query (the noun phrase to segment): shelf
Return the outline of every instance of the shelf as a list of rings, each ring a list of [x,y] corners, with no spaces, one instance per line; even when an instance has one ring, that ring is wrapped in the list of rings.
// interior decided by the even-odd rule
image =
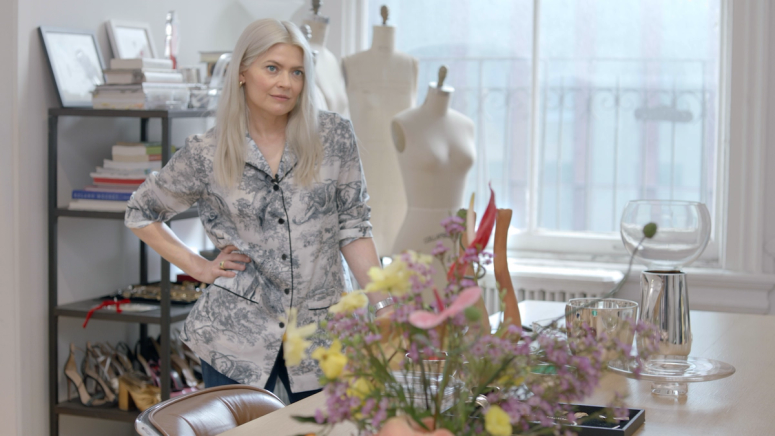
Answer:
[[[57,217],[73,217],[86,218],[113,219],[124,220],[125,212],[109,211],[74,210],[63,208],[59,208],[56,212]],[[173,217],[171,221],[198,217],[198,209],[196,206]]]
[[[124,322],[134,322],[148,324],[161,324],[161,310],[157,309],[141,312],[132,312],[124,311],[119,314],[112,310],[107,310],[101,309],[94,312],[91,318],[93,320],[106,320]],[[54,311],[54,315],[62,317],[71,317],[84,319],[89,311],[100,304],[104,299],[96,298],[57,306]],[[194,303],[189,304],[171,304],[170,316],[172,323],[185,320]]]
[[[213,111],[200,109],[170,110],[118,110],[104,109],[82,108],[52,108],[48,110],[50,116],[76,116],[99,117],[119,117],[142,118],[188,118],[207,117],[212,116]]]
[[[133,423],[140,413],[138,410],[127,411],[123,411],[115,407],[88,407],[83,405],[77,400],[58,403],[54,408],[55,413],[62,415],[69,415],[87,417]]]

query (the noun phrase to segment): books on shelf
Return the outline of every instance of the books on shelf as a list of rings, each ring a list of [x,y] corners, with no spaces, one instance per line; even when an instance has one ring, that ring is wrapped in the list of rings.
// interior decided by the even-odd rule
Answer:
[[[161,143],[157,142],[119,142],[112,146],[112,154],[114,158],[118,155],[150,155],[161,154],[162,150]],[[176,149],[172,145],[172,152],[174,153]]]
[[[69,203],[68,209],[73,210],[107,211],[111,211],[122,212],[126,210],[127,205],[127,201],[94,200],[92,199],[74,199]]]
[[[134,192],[146,179],[150,173],[162,169],[161,158],[162,145],[157,142],[117,142],[111,149],[113,159],[103,159],[103,166],[97,166],[91,174],[93,184],[72,191],[72,199],[68,209],[79,210],[106,211],[122,211],[126,208],[126,204]],[[144,158],[147,160],[127,161],[119,159],[127,157],[131,159],[136,158]],[[175,147],[171,147],[171,151],[175,152]],[[154,160],[149,160],[152,156]]]
[[[188,105],[190,94],[188,85],[184,83],[162,83],[144,82],[139,84],[119,85],[98,85],[94,90],[92,99],[93,107],[97,109],[185,109]]]
[[[147,170],[160,170],[162,167],[160,160],[135,162],[119,161],[108,159],[103,159],[103,168],[109,169],[138,170],[136,169]]]
[[[170,83],[183,83],[183,78],[182,74],[172,70],[154,69],[140,69],[124,69],[116,70],[112,69],[104,71],[105,83],[109,85],[114,85],[137,84],[145,82]]]
[[[121,186],[119,187],[108,187],[93,185],[87,185],[81,190],[86,191],[98,192],[115,193],[133,193],[136,189],[132,187]]]
[[[107,201],[121,201],[125,202],[129,200],[133,192],[120,192],[106,191],[84,190],[72,190],[72,199],[102,200]]]
[[[141,69],[145,68],[150,69],[161,69],[172,70],[173,68],[172,60],[160,58],[139,58],[123,59],[113,58],[110,62],[110,69],[114,70],[129,69]]]

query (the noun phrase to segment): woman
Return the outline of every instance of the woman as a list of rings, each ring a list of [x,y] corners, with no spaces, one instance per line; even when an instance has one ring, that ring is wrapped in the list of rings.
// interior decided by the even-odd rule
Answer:
[[[293,403],[318,391],[319,366],[309,358],[291,369],[286,368],[281,348],[286,316],[290,308],[298,308],[298,325],[317,323],[350,285],[342,260],[342,254],[362,287],[368,282],[368,269],[379,264],[371,234],[365,182],[351,123],[333,113],[316,111],[314,99],[314,69],[310,48],[296,25],[266,18],[252,23],[238,39],[216,114],[216,127],[202,135],[192,135],[161,171],[150,175],[129,201],[124,223],[156,252],[201,282],[212,283],[187,317],[181,337],[201,358],[206,387],[239,382],[273,390],[278,376],[285,385]],[[214,261],[206,260],[183,244],[163,222],[196,204],[207,235],[222,252]],[[368,295],[378,309],[392,301],[383,295]]]

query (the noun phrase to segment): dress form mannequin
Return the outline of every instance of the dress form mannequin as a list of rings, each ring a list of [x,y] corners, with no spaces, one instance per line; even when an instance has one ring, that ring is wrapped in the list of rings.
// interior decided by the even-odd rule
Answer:
[[[327,111],[330,110],[327,103],[326,99],[316,79],[315,87],[314,91],[316,105],[319,110],[323,110]],[[300,27],[300,29],[309,43],[310,39],[311,41],[312,35],[312,31],[310,25],[305,24]],[[317,74],[318,51],[313,48],[312,52],[313,56],[313,60],[316,66],[316,72]]]
[[[394,117],[391,124],[391,130],[406,191],[408,203],[408,211],[393,248],[397,253],[408,249],[430,254],[440,236],[445,234],[440,222],[457,211],[462,205],[467,174],[474,162],[476,154],[473,121],[457,111],[449,108],[451,95],[454,88],[442,86],[447,67],[441,66],[438,84],[431,82],[425,101],[421,106],[404,111]],[[438,287],[446,283],[446,272],[438,261],[434,261],[435,274],[434,280]]]
[[[314,14],[312,18],[304,21],[304,25],[309,26],[311,31],[310,45],[313,51],[317,51],[315,68],[316,76],[316,84],[322,94],[327,110],[335,112],[346,118],[350,117],[344,80],[339,62],[330,50],[325,47],[328,31],[329,18],[318,15],[315,6],[320,7],[313,2],[313,8]]]
[[[394,254],[393,244],[405,215],[407,206],[405,193],[395,149],[392,143],[390,129],[391,119],[398,113],[413,106],[416,100],[418,60],[408,55],[394,50],[394,27],[382,25],[373,27],[373,41],[370,49],[345,58],[342,64],[344,71],[353,124],[361,149],[361,156],[369,195],[374,238],[380,257]]]

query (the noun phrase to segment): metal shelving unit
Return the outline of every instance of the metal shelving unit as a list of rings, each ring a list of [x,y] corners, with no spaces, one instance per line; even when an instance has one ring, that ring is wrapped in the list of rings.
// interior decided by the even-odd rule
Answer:
[[[137,411],[126,412],[115,408],[85,407],[77,401],[58,402],[58,390],[60,370],[58,363],[58,317],[72,317],[84,319],[88,310],[100,303],[100,299],[89,299],[63,305],[58,305],[58,287],[57,278],[58,262],[57,227],[59,218],[76,219],[101,219],[124,220],[124,212],[81,211],[58,208],[57,203],[58,121],[61,116],[128,118],[140,119],[141,141],[147,141],[147,129],[149,118],[161,119],[162,164],[166,164],[171,156],[171,122],[177,118],[200,118],[208,116],[211,112],[204,110],[104,110],[86,108],[50,108],[48,114],[48,207],[49,283],[49,384],[50,406],[50,435],[55,436],[59,434],[59,415],[71,415],[128,422],[133,422],[137,415]],[[147,324],[160,324],[162,340],[160,362],[162,400],[170,398],[170,323],[184,320],[193,305],[172,305],[170,301],[170,264],[162,258],[161,267],[161,301],[157,310],[121,314],[105,311],[95,311],[93,319],[140,323],[140,337],[147,337]],[[140,241],[140,284],[147,284],[147,246]],[[176,216],[172,220],[198,217],[197,209],[193,208]]]

